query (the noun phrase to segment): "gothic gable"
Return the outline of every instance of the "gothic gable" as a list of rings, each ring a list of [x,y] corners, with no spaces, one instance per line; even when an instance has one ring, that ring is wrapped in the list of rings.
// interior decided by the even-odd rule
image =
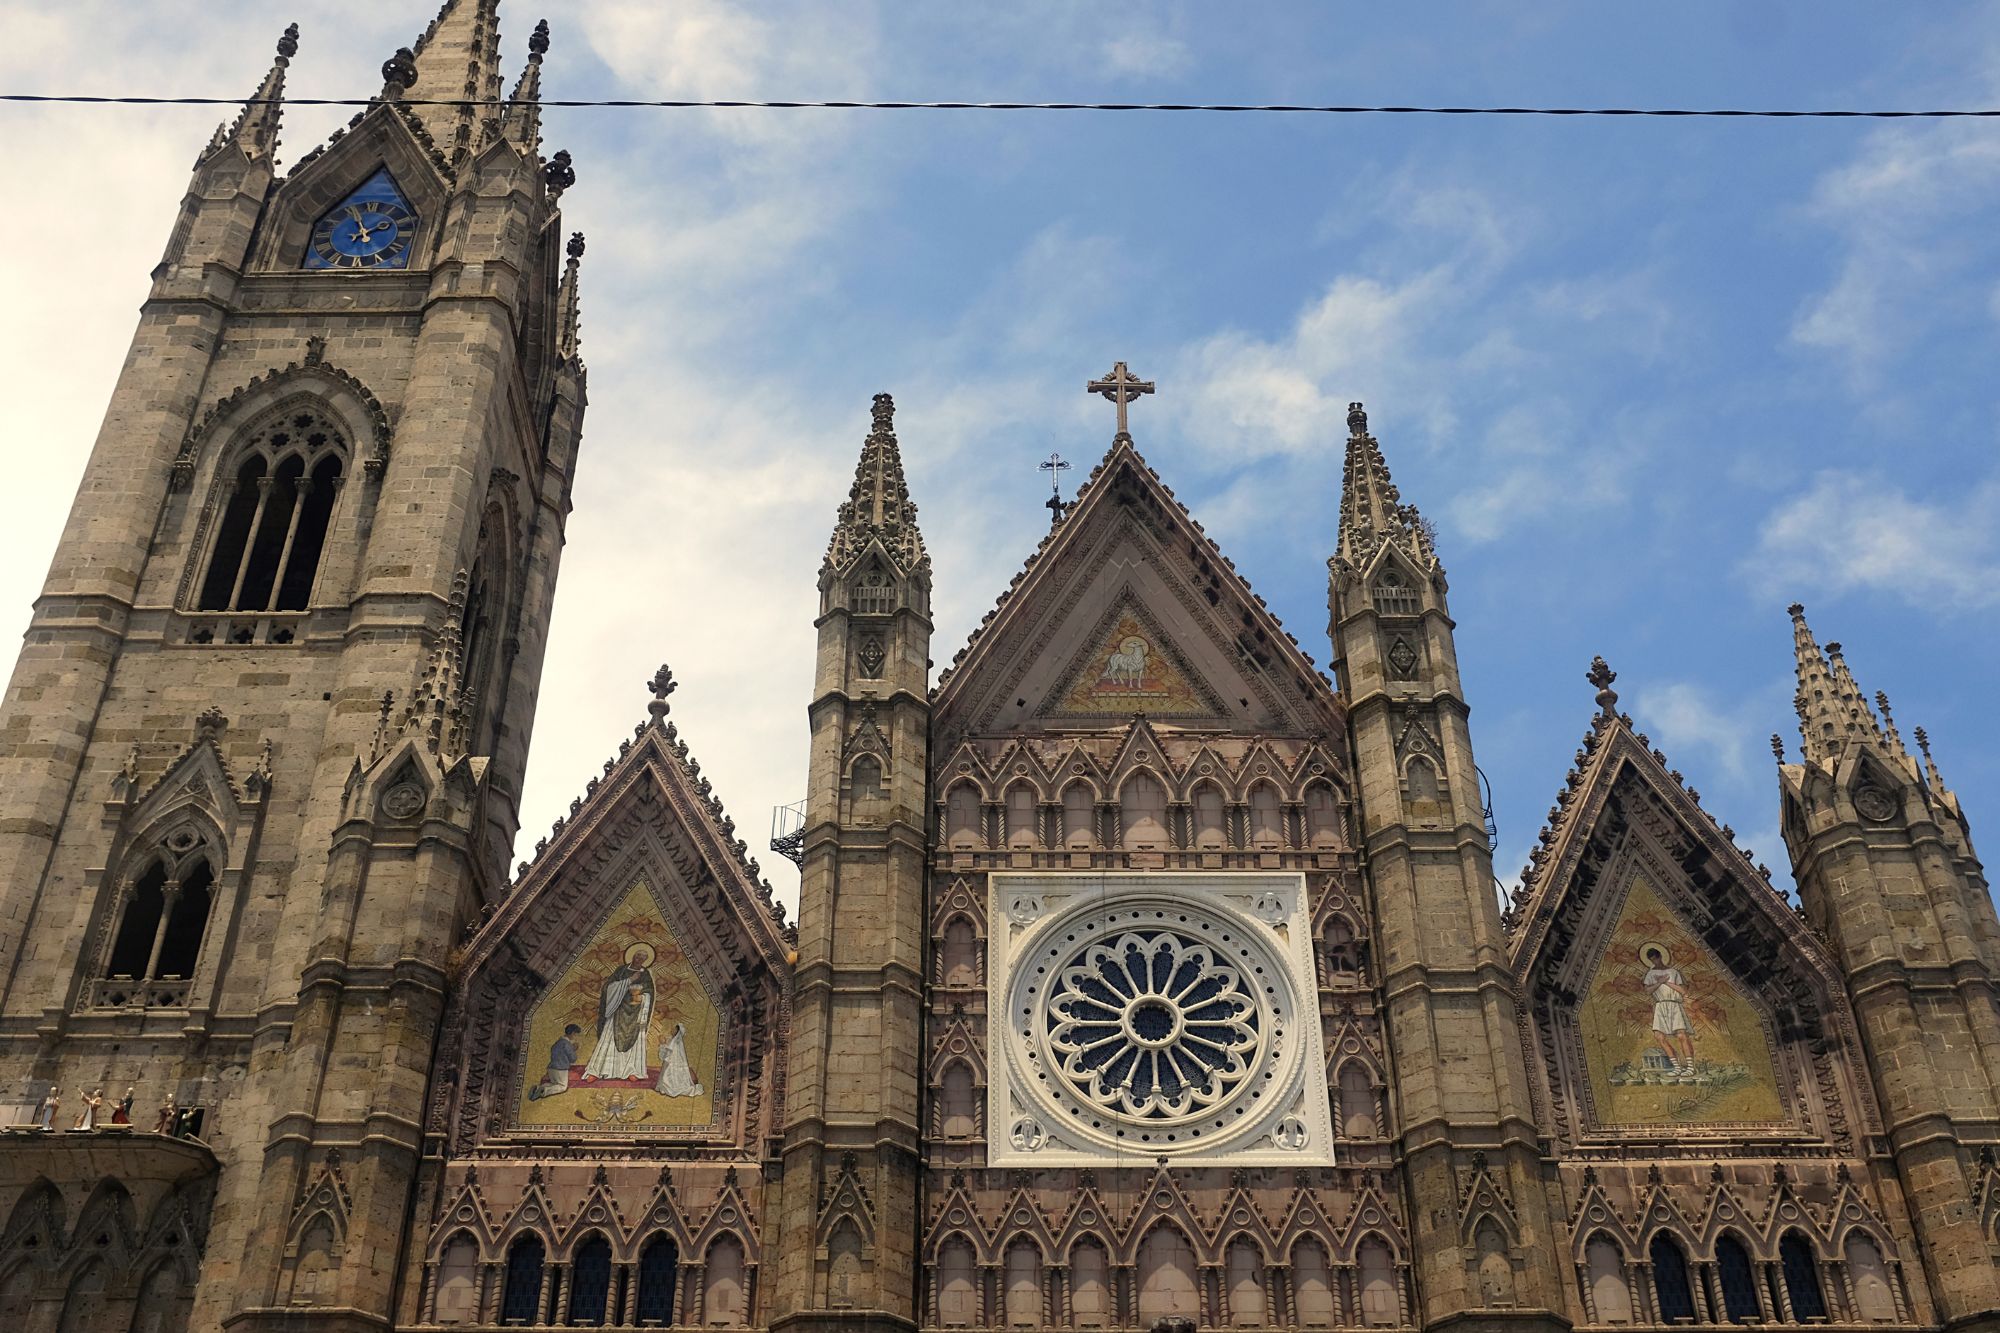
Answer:
[[[1514,971],[1530,1010],[1542,1059],[1538,1089],[1560,1138],[1571,1144],[1698,1137],[1745,1149],[1758,1138],[1807,1136],[1851,1151],[1869,1116],[1850,1014],[1830,959],[1779,893],[1701,808],[1696,795],[1607,703],[1552,814],[1509,916]]]
[[[1337,727],[1337,708],[1323,677],[1127,440],[1119,440],[1083,488],[1073,509],[1052,532],[940,682],[934,697],[939,735],[950,738],[1016,728],[1103,727],[1141,714],[1162,724],[1220,730],[1319,734]]]
[[[664,1138],[739,1152],[775,1130],[786,1022],[787,927],[695,764],[657,703],[656,721],[643,725],[543,845],[497,913],[477,929],[457,962],[432,1115],[432,1131],[446,1135],[454,1154],[559,1135],[616,1141]]]

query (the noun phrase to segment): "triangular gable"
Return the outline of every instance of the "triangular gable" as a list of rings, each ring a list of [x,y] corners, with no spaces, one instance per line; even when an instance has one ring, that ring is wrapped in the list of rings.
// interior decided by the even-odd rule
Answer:
[[[1761,871],[1701,807],[1697,796],[1614,708],[1610,691],[1544,830],[1509,916],[1513,969],[1543,1037],[1542,1091],[1562,1138],[1586,1134],[1817,1133],[1840,1145],[1850,1140],[1848,1078],[1837,1076],[1839,1067],[1859,1068],[1854,1028],[1833,962]],[[1802,1075],[1818,1083],[1810,1106],[1795,1095]]]
[[[1127,439],[1120,439],[1085,484],[1071,513],[1054,528],[939,682],[934,697],[938,734],[948,741],[962,735],[1024,726],[1052,728],[1123,722],[1137,713],[1170,725],[1314,734],[1336,730],[1340,720],[1330,685]]]
[[[671,1137],[742,1146],[776,1130],[776,1092],[788,1019],[789,933],[721,806],[657,703],[660,716],[641,727],[543,844],[499,909],[475,934],[458,961],[439,1074],[451,1102],[441,1114],[459,1151],[489,1137]]]

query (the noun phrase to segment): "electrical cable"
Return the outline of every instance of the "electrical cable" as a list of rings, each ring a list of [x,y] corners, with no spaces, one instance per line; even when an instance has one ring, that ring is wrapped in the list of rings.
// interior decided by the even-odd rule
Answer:
[[[2000,119],[2000,109],[1850,109],[1346,105],[1321,104],[1174,103],[685,99],[540,99],[543,109],[670,109],[1014,111],[1049,111],[1373,115],[1804,119]],[[381,98],[253,98],[3,93],[0,103],[81,105],[242,107],[277,103],[297,107],[370,107]],[[442,99],[400,98],[402,106],[500,109],[507,103],[486,99]]]

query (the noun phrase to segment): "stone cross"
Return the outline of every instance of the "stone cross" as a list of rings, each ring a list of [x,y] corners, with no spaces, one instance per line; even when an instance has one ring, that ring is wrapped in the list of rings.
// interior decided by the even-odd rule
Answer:
[[[1120,361],[1115,364],[1111,372],[1104,378],[1092,381],[1087,386],[1087,391],[1102,395],[1117,406],[1117,435],[1128,436],[1128,404],[1141,396],[1154,394],[1155,383],[1138,379],[1130,373],[1125,362]]]

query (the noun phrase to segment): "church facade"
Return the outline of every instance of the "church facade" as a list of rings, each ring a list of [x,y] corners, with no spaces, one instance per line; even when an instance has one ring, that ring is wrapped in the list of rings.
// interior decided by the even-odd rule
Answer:
[[[571,160],[542,149],[543,25],[511,86],[498,67],[498,0],[450,0],[352,123],[281,176],[273,160],[294,31],[246,111],[202,150],[0,711],[0,1318],[23,1333],[300,1333],[584,1326],[843,1333],[1197,1327],[1555,1332],[1732,1324],[2000,1330],[2000,926],[1959,805],[1915,731],[1916,753],[1794,606],[1800,747],[1773,738],[1795,907],[1619,708],[1611,669],[1592,663],[1578,749],[1518,890],[1501,906],[1439,551],[1355,404],[1328,569],[1330,681],[1139,453],[1124,413],[1146,386],[1120,365],[1093,387],[1118,403],[1115,441],[947,669],[932,673],[931,570],[887,395],[878,396],[821,567],[803,821],[776,847],[801,867],[800,919],[790,923],[673,719],[670,671],[554,828],[509,870],[588,389],[578,336],[583,242],[561,226]]]

